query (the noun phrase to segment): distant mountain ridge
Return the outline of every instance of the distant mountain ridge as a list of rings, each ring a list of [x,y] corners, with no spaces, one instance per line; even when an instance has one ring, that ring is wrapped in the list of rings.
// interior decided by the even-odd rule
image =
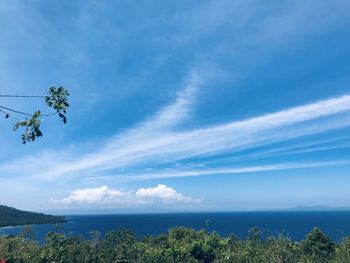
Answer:
[[[334,207],[322,205],[317,205],[315,206],[298,206],[287,209],[287,210],[292,211],[350,211],[350,207]]]
[[[337,211],[350,211],[350,207],[335,207],[323,205],[305,206],[302,205],[293,207],[288,208],[270,209],[258,209],[253,211],[262,212],[299,212],[297,211],[303,212],[303,211],[307,212],[311,212],[316,211],[314,212],[320,211],[318,212]]]
[[[3,205],[0,205],[0,227],[12,226],[32,224],[49,224],[62,223],[66,222],[66,221],[65,217],[61,216],[55,216],[38,213],[31,212],[19,210],[14,208]]]

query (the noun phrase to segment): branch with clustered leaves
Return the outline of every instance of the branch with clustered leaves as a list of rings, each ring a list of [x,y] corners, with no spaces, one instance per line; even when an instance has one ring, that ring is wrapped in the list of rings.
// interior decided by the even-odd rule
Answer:
[[[0,98],[3,97],[20,98],[18,97],[27,98],[44,98],[46,105],[47,105],[54,110],[52,113],[47,114],[43,114],[40,110],[36,111],[32,114],[7,107],[0,105],[0,112],[4,114],[5,118],[12,118],[17,120],[12,130],[16,130],[20,128],[24,128],[25,129],[22,135],[22,143],[25,144],[28,142],[34,142],[38,137],[42,137],[43,134],[40,128],[44,117],[49,117],[54,115],[58,115],[62,120],[64,124],[67,122],[66,112],[69,107],[68,98],[70,94],[64,87],[50,87],[46,96],[35,96],[13,95],[0,95]],[[22,116],[28,116],[23,119]]]

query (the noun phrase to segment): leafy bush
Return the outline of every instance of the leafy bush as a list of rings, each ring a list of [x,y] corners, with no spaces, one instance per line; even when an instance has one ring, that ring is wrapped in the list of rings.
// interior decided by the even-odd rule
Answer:
[[[330,262],[335,263],[350,263],[350,237],[344,239],[341,244],[336,244],[316,227],[312,230],[302,242],[296,242],[283,235],[273,236],[263,239],[260,230],[256,228],[250,229],[247,240],[241,240],[234,236],[220,237],[216,232],[208,232],[204,230],[196,231],[190,228],[177,227],[169,230],[168,234],[162,234],[138,239],[131,231],[123,229],[111,231],[101,238],[99,232],[94,232],[89,240],[74,236],[68,236],[59,229],[48,233],[44,244],[40,245],[37,241],[33,240],[34,234],[31,228],[27,228],[17,236],[0,236],[0,258],[7,256],[10,262],[17,262],[112,262],[173,263],[178,262],[193,263],[197,262],[208,263],[242,262],[247,263],[295,263],[299,262],[316,263]]]

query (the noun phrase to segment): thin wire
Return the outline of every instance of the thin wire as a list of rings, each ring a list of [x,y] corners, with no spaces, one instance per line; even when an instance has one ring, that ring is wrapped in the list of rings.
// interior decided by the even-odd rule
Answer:
[[[16,113],[28,116],[29,116],[33,115],[25,112],[19,111],[9,108],[2,106],[0,106],[0,108],[10,111]]]
[[[22,121],[23,121],[23,120],[11,114],[0,109],[0,113],[1,112],[5,114],[5,116],[11,117],[17,120]]]
[[[45,96],[27,95],[12,95],[4,94],[0,94],[0,97],[8,97],[12,98],[10,97],[17,98],[44,98]]]
[[[0,110],[1,108],[15,113],[16,113],[28,116],[32,116],[32,114],[25,112],[19,111],[9,108],[2,106],[0,106]],[[57,111],[49,114],[41,114],[38,116],[47,117],[52,116],[57,114],[58,113]],[[2,112],[4,112],[3,110]]]

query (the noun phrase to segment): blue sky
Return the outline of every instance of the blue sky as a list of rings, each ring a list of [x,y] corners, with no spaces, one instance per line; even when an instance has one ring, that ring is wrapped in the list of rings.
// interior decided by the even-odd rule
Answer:
[[[0,122],[2,133],[0,140],[0,203],[34,211],[103,212],[211,211],[274,209],[305,205],[349,206],[350,132],[350,5],[348,1],[215,1],[1,1],[0,6],[0,94],[45,94],[49,86],[64,85],[71,93],[68,125],[62,125],[59,119],[44,119],[43,126],[44,138],[22,147],[19,132],[12,132],[13,121],[3,118]],[[41,100],[1,99],[1,105],[31,111],[45,107]]]

